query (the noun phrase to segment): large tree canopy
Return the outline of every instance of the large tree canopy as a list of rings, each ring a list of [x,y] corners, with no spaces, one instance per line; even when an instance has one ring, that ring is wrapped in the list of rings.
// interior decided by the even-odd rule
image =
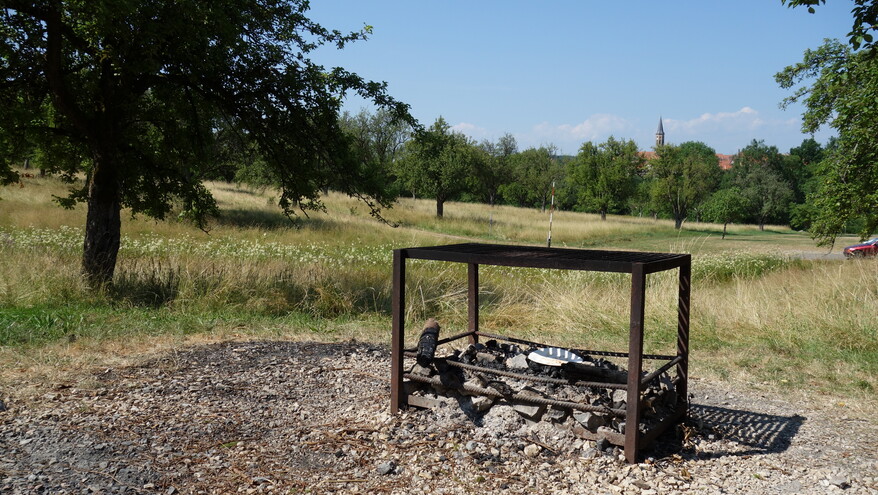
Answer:
[[[500,196],[501,187],[510,177],[510,165],[512,157],[517,153],[517,144],[515,139],[511,134],[507,133],[498,139],[496,143],[486,140],[482,141],[479,146],[485,155],[482,159],[475,162],[472,173],[469,179],[469,184],[475,195],[491,206],[495,204]]]
[[[870,236],[878,227],[878,136],[874,131],[878,115],[878,49],[874,35],[878,28],[878,4],[873,0],[854,0],[852,29],[848,35],[850,47],[834,40],[826,40],[819,49],[806,51],[802,62],[787,67],[774,77],[782,88],[794,90],[794,94],[783,101],[783,106],[801,101],[805,106],[802,131],[812,134],[824,125],[834,128],[839,136],[814,170],[814,178],[805,204],[798,210],[809,217],[798,223],[810,224],[809,230],[820,245],[833,245],[838,234],[855,225],[863,238]],[[806,6],[811,13],[815,13],[815,6],[825,4],[825,0],[781,0],[790,7]]]
[[[380,109],[372,114],[363,109],[354,116],[345,111],[340,121],[343,129],[353,140],[353,152],[363,167],[368,171],[368,175],[389,186],[394,180],[393,171],[395,163],[402,157],[404,147],[412,132],[412,127],[409,122],[390,111],[385,109]],[[331,185],[336,189],[344,189],[344,183]],[[375,190],[381,190],[379,185]]]
[[[520,205],[538,206],[544,212],[551,198],[552,183],[561,177],[562,171],[561,167],[556,157],[557,151],[554,145],[549,144],[536,148],[532,147],[510,156],[508,161],[511,174],[510,180],[501,189]]]
[[[680,229],[690,210],[699,205],[718,184],[721,171],[718,165],[718,159],[713,149],[701,142],[685,142],[678,146],[672,145],[664,145],[656,148],[657,158],[650,163],[649,177],[653,180],[651,190],[652,203],[657,209],[669,211],[674,218],[675,228]]]
[[[621,212],[635,188],[637,174],[643,163],[643,159],[638,152],[636,143],[632,140],[617,140],[611,136],[606,142],[596,145],[591,142],[583,143],[576,157],[570,164],[569,180],[579,191],[577,206],[585,211],[600,213],[602,220],[606,220],[607,213]]]
[[[797,87],[792,95],[784,100],[784,106],[799,101],[804,102],[803,131],[811,134],[825,125],[835,129],[839,135],[834,148],[830,150],[815,172],[818,177],[815,191],[807,198],[813,209],[810,231],[820,244],[833,244],[837,235],[851,223],[859,222],[861,236],[867,237],[878,228],[878,136],[875,132],[875,124],[878,120],[878,60],[874,47],[856,52],[837,41],[827,40],[816,50],[807,50],[803,61],[786,68],[775,76],[781,87],[791,89],[806,81],[814,84]]]
[[[436,217],[444,217],[444,203],[465,191],[467,178],[470,174],[476,160],[483,158],[485,154],[463,134],[452,131],[448,123],[440,116],[429,129],[416,131],[414,137],[405,144],[404,156],[397,164],[397,174],[401,182],[409,189],[436,198]]]
[[[762,231],[766,222],[781,223],[788,221],[789,206],[793,199],[793,191],[790,183],[784,176],[785,158],[776,147],[767,145],[763,141],[754,139],[750,144],[739,152],[731,172],[732,183],[739,188],[747,200],[749,211],[744,220],[757,223]]]
[[[722,240],[727,236],[727,226],[729,223],[741,221],[746,215],[748,207],[748,199],[739,188],[733,186],[729,188],[721,189],[713,193],[705,202],[703,206],[705,219],[723,224]]]
[[[163,219],[179,199],[198,221],[216,209],[213,199],[201,182],[232,148],[259,157],[282,188],[279,204],[289,215],[295,208],[320,208],[319,191],[329,185],[366,200],[373,209],[389,203],[383,181],[372,180],[370,167],[363,167],[337,120],[342,96],[351,91],[403,116],[408,108],[387,96],[384,84],[367,81],[341,68],[326,69],[308,59],[309,51],[327,43],[342,48],[346,43],[365,38],[369,29],[347,34],[328,30],[306,18],[307,0],[0,0],[0,90],[0,180],[7,183],[17,179],[10,162],[32,149],[40,149],[47,158],[44,166],[72,180],[83,172],[88,182],[61,202],[69,206],[80,200],[88,204],[82,271],[93,284],[111,281],[119,245],[121,208]]]

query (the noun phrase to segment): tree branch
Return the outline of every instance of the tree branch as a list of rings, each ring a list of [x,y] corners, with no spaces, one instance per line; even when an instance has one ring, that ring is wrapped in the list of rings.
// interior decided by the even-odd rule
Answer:
[[[57,4],[53,4],[44,19],[46,27],[47,38],[46,61],[46,75],[54,102],[58,109],[62,111],[79,131],[90,140],[95,140],[94,131],[85,115],[77,105],[65,84],[62,72],[63,63],[62,44],[62,38],[63,24]]]

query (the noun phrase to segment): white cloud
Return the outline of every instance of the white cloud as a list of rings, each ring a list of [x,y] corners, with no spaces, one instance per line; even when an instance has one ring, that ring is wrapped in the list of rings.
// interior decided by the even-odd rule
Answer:
[[[478,141],[491,138],[492,134],[489,130],[471,123],[463,122],[451,126],[451,131],[462,133]]]
[[[636,131],[635,127],[632,122],[622,117],[611,114],[593,114],[582,122],[574,124],[553,124],[546,121],[533,126],[529,131],[522,133],[516,133],[520,149],[545,145],[556,145],[561,153],[575,154],[582,144],[587,141],[602,142],[612,135],[621,138],[629,139]]]
[[[666,134],[673,134],[690,137],[709,135],[718,132],[736,133],[745,131],[750,132],[769,127],[796,125],[796,121],[792,119],[771,121],[761,117],[758,111],[748,106],[734,112],[705,113],[693,119],[687,120],[663,119]]]
[[[594,114],[584,121],[575,125],[567,124],[554,125],[544,122],[533,127],[533,134],[546,138],[552,141],[558,141],[563,142],[574,141],[578,142],[604,140],[613,134],[629,130],[633,127],[630,122],[623,118],[612,114]]]
[[[778,145],[782,150],[794,145],[801,135],[798,131],[802,123],[796,118],[780,118],[764,116],[757,110],[747,105],[734,112],[705,113],[695,118],[687,120],[679,120],[668,118],[663,119],[667,142],[678,143],[692,140],[704,142],[721,152],[732,153],[745,146],[753,139],[760,139],[771,145]]]

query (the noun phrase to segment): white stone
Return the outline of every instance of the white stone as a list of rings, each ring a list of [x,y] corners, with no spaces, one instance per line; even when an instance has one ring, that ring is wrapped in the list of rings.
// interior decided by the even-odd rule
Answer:
[[[533,444],[528,444],[524,449],[524,454],[529,457],[534,457],[538,455],[541,451],[542,450],[540,446]]]

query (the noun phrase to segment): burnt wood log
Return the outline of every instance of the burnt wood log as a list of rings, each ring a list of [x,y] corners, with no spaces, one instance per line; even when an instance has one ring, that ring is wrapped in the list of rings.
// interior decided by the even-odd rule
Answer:
[[[566,377],[576,379],[585,378],[591,380],[609,383],[623,384],[627,383],[628,374],[624,371],[614,370],[607,369],[582,363],[564,363],[561,368]]]
[[[427,320],[419,339],[416,358],[419,365],[426,367],[432,363],[435,354],[440,328],[439,324],[433,317]]]

